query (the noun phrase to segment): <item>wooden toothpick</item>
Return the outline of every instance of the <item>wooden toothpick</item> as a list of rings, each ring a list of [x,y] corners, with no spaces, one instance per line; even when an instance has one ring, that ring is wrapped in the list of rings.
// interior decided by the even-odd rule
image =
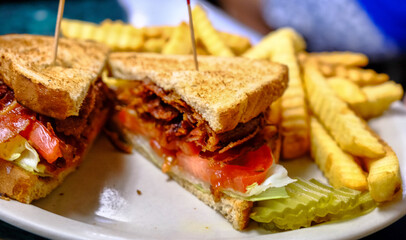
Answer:
[[[190,4],[190,0],[187,0],[188,11],[189,15],[189,23],[191,35],[192,46],[193,48],[194,60],[196,71],[200,70],[199,69],[198,65],[197,56],[195,40],[195,36],[194,32],[193,21],[191,9]]]
[[[56,62],[56,60],[57,54],[58,46],[60,31],[60,27],[61,21],[63,17],[63,13],[64,9],[65,0],[60,0],[59,3],[57,19],[54,38],[53,58],[52,62],[53,66]]]

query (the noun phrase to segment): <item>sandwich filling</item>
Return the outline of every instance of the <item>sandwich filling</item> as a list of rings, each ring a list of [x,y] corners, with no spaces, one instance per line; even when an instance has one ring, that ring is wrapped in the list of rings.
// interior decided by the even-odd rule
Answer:
[[[265,143],[263,135],[265,124],[263,113],[245,123],[241,123],[231,131],[221,132],[214,132],[205,120],[175,93],[166,91],[146,79],[145,81],[131,81],[129,86],[117,89],[117,97],[121,104],[117,108],[116,120],[127,129],[148,139],[150,147],[165,161],[161,165],[164,172],[180,171],[208,185],[215,196],[220,196],[221,192],[242,196],[259,194],[270,187],[282,187],[293,181],[287,175],[285,169],[274,162],[271,150]],[[279,179],[274,178],[273,182],[266,181],[275,170]],[[262,184],[268,185],[265,187],[257,187]]]
[[[0,160],[10,161],[28,171],[45,177],[50,176],[55,176],[65,169],[77,164],[86,149],[90,139],[93,139],[95,134],[98,130],[94,129],[93,124],[105,106],[112,103],[107,102],[109,90],[101,80],[98,80],[89,91],[85,101],[82,106],[79,117],[70,117],[64,120],[58,120],[36,113],[29,109],[19,104],[15,98],[13,92],[0,80]]]

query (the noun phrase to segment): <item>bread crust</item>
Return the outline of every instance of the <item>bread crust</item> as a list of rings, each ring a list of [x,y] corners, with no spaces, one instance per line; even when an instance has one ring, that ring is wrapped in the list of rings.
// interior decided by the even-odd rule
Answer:
[[[214,195],[210,193],[204,192],[198,189],[192,184],[186,180],[179,177],[174,174],[169,173],[172,179],[176,181],[180,185],[195,196],[204,203],[220,213],[230,222],[235,229],[241,231],[247,227],[250,219],[249,217],[251,210],[253,206],[253,202],[232,198],[228,196],[224,195],[217,201],[215,200]]]
[[[0,79],[14,91],[16,100],[23,105],[35,111],[44,115],[59,119],[64,119],[70,116],[78,116],[82,103],[85,98],[90,87],[101,73],[105,65],[109,49],[102,44],[89,41],[83,41],[67,39],[60,39],[56,64],[52,64],[52,48],[53,38],[46,36],[12,34],[0,36]]]
[[[114,77],[131,80],[149,80],[165,90],[175,92],[184,101],[202,116],[216,133],[226,132],[233,129],[240,123],[245,123],[257,116],[267,108],[271,103],[282,95],[287,86],[288,79],[286,66],[264,60],[255,60],[243,58],[233,58],[206,56],[199,56],[199,71],[195,71],[192,56],[176,56],[147,53],[121,53],[110,53],[108,64]]]
[[[0,193],[3,195],[24,203],[31,203],[33,200],[45,197],[47,195],[62,182],[65,177],[75,169],[74,167],[67,169],[63,171],[56,177],[41,177],[37,175],[31,173],[8,161],[0,159]]]

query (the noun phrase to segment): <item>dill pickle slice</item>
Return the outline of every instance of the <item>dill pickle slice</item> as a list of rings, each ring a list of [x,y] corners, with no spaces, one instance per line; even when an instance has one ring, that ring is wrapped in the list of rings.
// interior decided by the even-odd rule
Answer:
[[[268,200],[264,201],[259,201],[254,208],[250,217],[265,229],[274,232],[297,229],[303,227],[307,227],[319,223],[334,220],[339,220],[351,218],[365,214],[371,211],[377,206],[368,192],[361,193],[361,192],[347,188],[335,189],[320,182],[314,179],[308,181],[297,178],[297,181],[286,186],[286,190],[290,198]]]

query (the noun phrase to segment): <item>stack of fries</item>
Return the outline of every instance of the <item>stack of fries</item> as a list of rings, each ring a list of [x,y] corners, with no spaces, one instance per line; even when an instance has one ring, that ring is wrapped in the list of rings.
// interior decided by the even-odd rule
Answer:
[[[192,45],[190,40],[189,25],[183,22],[177,26],[161,26],[137,28],[121,21],[104,20],[100,25],[87,22],[68,19],[63,19],[61,25],[61,31],[63,35],[68,38],[81,39],[88,39],[105,43],[114,51],[126,51],[153,52],[167,54],[192,54]],[[248,38],[234,34],[222,32],[215,30],[204,11],[201,7],[197,6],[193,10],[194,25],[197,44],[197,52],[201,55],[230,56],[239,56],[252,46]]]
[[[399,162],[393,150],[368,127],[365,120],[379,116],[395,101],[400,100],[403,94],[402,87],[389,79],[388,75],[362,68],[368,64],[368,58],[363,54],[348,52],[331,52],[305,53],[306,44],[302,37],[292,29],[286,28],[275,31],[264,37],[262,41],[253,47],[248,38],[215,30],[206,13],[199,5],[193,9],[193,17],[197,50],[199,55],[234,56],[261,59],[267,59],[287,65],[289,69],[289,85],[282,98],[270,106],[267,122],[273,126],[267,129],[271,132],[270,141],[277,141],[276,146],[281,146],[279,150],[283,159],[297,158],[305,155],[309,152],[332,186],[338,188],[343,186],[363,191],[369,190],[373,199],[378,202],[388,201],[394,198],[401,186]],[[165,54],[192,54],[192,45],[190,39],[189,26],[183,22],[177,26],[164,26],[137,28],[119,21],[106,20],[99,25],[75,20],[64,19],[61,26],[62,34],[67,38],[89,39],[105,43],[114,51],[126,51],[155,52]]]
[[[334,187],[346,186],[362,190],[369,190],[373,199],[378,202],[391,200],[400,188],[401,182],[399,162],[393,150],[369,128],[365,121],[351,109],[351,103],[346,101],[342,96],[347,94],[341,92],[347,91],[352,94],[363,91],[352,84],[347,85],[343,84],[330,83],[319,69],[317,60],[309,59],[304,62],[304,81],[310,107],[314,116],[311,121],[311,151],[314,159]],[[374,87],[387,87],[382,84]],[[386,99],[382,104],[387,104]],[[392,94],[397,92],[388,92]]]

